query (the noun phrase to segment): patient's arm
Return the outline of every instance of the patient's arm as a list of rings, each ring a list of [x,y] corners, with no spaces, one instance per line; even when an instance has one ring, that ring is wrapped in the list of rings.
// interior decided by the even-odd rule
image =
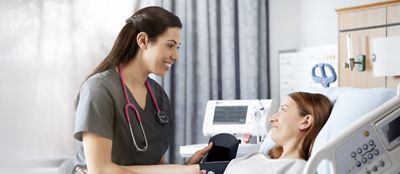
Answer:
[[[165,174],[169,173],[184,174],[192,174],[201,173],[200,169],[198,165],[154,165],[132,166],[120,166],[116,164],[111,161],[112,140],[105,138],[93,133],[85,132],[83,135],[83,143],[89,174],[117,173],[120,174]]]

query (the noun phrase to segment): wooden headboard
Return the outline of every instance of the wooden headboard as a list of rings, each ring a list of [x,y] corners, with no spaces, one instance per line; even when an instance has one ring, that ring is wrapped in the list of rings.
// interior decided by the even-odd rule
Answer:
[[[393,1],[388,1],[347,8],[337,9],[339,26],[339,42],[338,46],[339,56],[339,86],[344,87],[358,87],[362,88],[379,87],[386,87],[395,88],[400,81],[400,77],[373,77],[373,67],[371,59],[370,44],[370,38],[381,37],[400,36],[400,0],[391,0]],[[352,42],[352,57],[357,57],[360,55],[365,55],[365,59],[366,63],[365,70],[361,72],[355,69],[345,68],[344,65],[348,61],[347,50],[347,35],[350,35]]]

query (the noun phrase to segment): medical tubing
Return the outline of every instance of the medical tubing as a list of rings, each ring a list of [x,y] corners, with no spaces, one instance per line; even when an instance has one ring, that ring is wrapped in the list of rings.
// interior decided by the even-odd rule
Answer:
[[[159,107],[155,97],[152,91],[151,89],[150,91],[150,86],[148,80],[146,80],[145,84],[148,91],[152,99],[153,103],[153,104],[158,112],[159,112],[161,111]]]
[[[260,132],[259,134],[260,130],[259,125],[259,121],[257,121],[257,141],[256,142],[258,146],[260,143],[260,139],[259,141],[260,136]]]
[[[143,152],[147,150],[148,146],[147,138],[145,134],[143,126],[141,122],[141,118],[139,114],[138,110],[130,101],[128,97],[127,90],[125,84],[125,77],[122,71],[123,69],[122,65],[120,66],[118,66],[119,75],[120,75],[121,84],[123,88],[124,95],[126,103],[125,108],[125,114],[124,112],[125,117],[127,120],[129,127],[132,139],[137,150],[138,151]],[[139,147],[136,142],[133,132],[129,115],[129,107],[133,107],[131,108],[135,111],[135,115],[140,126],[142,131],[145,142],[145,146],[142,148]],[[151,94],[151,90],[147,89],[150,91]],[[148,85],[145,86],[148,87]]]
[[[146,136],[144,136],[145,142],[145,146],[142,148],[139,147],[136,142],[135,138],[133,134],[131,123],[130,122],[128,123],[132,139],[137,150],[138,151],[143,152],[147,150],[148,146],[148,144]],[[143,134],[144,132],[144,130],[142,124],[140,124]]]
[[[146,151],[148,147],[148,145],[147,136],[143,136],[145,140],[145,147],[141,148],[144,150],[142,151]],[[140,126],[142,130],[143,133],[146,133],[144,131],[143,124],[140,124]]]
[[[259,103],[261,107],[262,108],[260,108],[255,112],[258,112],[258,116],[256,116],[257,122],[257,145],[260,145],[260,137],[261,139],[260,132],[260,123],[261,117],[265,114],[264,107],[261,100],[259,98]],[[263,113],[260,112],[263,111]]]
[[[127,105],[125,107],[125,115],[127,119],[127,121],[130,123],[131,122],[130,119],[128,112],[129,114],[129,107],[132,107],[135,112],[136,119],[137,119],[140,124],[141,122],[141,118],[137,109],[130,101],[127,101]]]
[[[137,108],[130,102],[127,91],[125,83],[125,77],[122,71],[123,70],[122,65],[117,67],[121,78],[121,84],[123,88],[124,95],[126,103],[125,110],[125,116],[129,124],[131,122],[130,118],[128,113],[129,113],[128,107],[132,107],[135,112],[135,115],[139,123],[141,123],[141,119],[138,112]]]

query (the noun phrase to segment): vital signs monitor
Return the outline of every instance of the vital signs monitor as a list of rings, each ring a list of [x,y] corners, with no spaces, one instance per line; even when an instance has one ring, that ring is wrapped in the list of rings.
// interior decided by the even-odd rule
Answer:
[[[203,134],[206,136],[213,136],[222,133],[229,133],[234,135],[240,140],[244,134],[250,134],[259,137],[265,135],[267,130],[266,119],[272,111],[271,110],[273,102],[268,99],[263,99],[261,100],[211,100],[207,102],[204,119],[203,128]],[[238,146],[237,157],[256,152],[259,150],[259,138],[257,138],[257,144],[243,144],[243,142]],[[207,146],[207,144],[196,144],[192,145],[180,146],[180,153],[182,157],[190,157],[197,151]]]
[[[204,120],[203,129],[203,134],[206,136],[212,136],[221,133],[241,134],[262,135],[266,135],[266,118],[270,111],[272,103],[272,100],[266,99],[261,100],[211,100],[207,102]]]

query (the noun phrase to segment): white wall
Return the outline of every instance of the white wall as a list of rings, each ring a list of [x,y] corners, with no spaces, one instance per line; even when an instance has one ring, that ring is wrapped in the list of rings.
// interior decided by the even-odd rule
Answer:
[[[270,38],[270,60],[271,90],[272,98],[279,101],[279,65],[278,54],[280,50],[297,49],[306,47],[337,44],[338,36],[338,19],[335,9],[383,1],[384,0],[300,0],[269,0]]]

